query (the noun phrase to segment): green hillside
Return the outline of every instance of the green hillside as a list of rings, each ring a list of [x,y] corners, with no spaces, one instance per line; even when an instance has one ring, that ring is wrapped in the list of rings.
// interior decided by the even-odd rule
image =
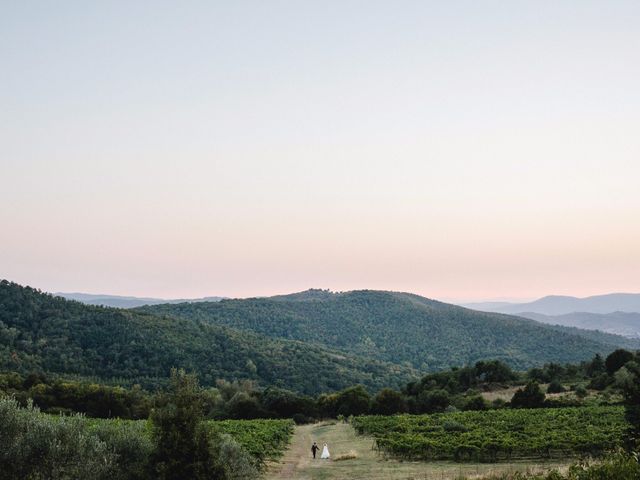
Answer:
[[[342,293],[333,293],[322,290],[310,290],[305,292],[268,298],[224,300],[219,302],[189,303],[140,307],[139,311],[201,321],[283,339],[297,340],[337,349],[343,352],[370,357],[379,360],[410,365],[423,371],[443,369],[484,359],[500,359],[519,369],[525,369],[546,362],[575,362],[591,358],[596,353],[608,353],[615,348],[609,335],[603,342],[592,331],[587,339],[576,332],[561,331],[530,320],[501,314],[480,312],[432,300],[412,294],[378,291],[357,291]]]
[[[6,281],[0,281],[0,370],[26,373],[34,371],[118,380],[152,385],[167,377],[172,366],[196,371],[204,384],[213,384],[216,379],[252,379],[263,385],[275,385],[309,394],[340,389],[360,382],[373,390],[390,385],[399,386],[411,378],[414,372],[409,368],[344,354],[318,345],[309,345],[296,341],[276,339],[189,319],[163,318],[135,311],[86,305],[50,295]]]

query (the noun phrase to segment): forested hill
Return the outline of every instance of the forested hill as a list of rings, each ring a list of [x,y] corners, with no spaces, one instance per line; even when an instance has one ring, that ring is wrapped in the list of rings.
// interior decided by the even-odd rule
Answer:
[[[501,314],[480,312],[432,300],[412,294],[378,291],[360,291],[333,293],[323,290],[312,290],[304,292],[268,298],[239,299],[210,303],[160,305],[141,307],[139,311],[201,321],[242,330],[255,332],[275,338],[293,339],[338,349],[343,352],[399,363],[405,362],[423,371],[442,369],[490,358],[503,360],[516,368],[524,369],[547,362],[575,362],[591,358],[596,353],[605,354],[615,349],[610,337],[600,342],[597,335],[590,331],[591,338],[584,338],[578,330],[570,332],[560,331],[531,320]]]
[[[360,383],[374,391],[385,386],[399,386],[418,374],[409,368],[337,352],[319,345],[308,345],[296,341],[276,339],[253,333],[187,319],[163,318],[140,312],[81,304],[2,280],[0,286],[0,370],[27,373],[34,371],[99,378],[103,380],[116,379],[151,386],[164,380],[173,366],[197,372],[204,384],[213,384],[216,379],[253,379],[261,385],[275,385],[309,394],[335,390]]]

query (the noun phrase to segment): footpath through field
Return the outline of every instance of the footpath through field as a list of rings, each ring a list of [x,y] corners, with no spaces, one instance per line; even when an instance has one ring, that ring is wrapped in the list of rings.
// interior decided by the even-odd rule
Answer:
[[[297,426],[289,447],[279,462],[270,465],[264,477],[268,480],[284,479],[307,480],[440,480],[451,480],[465,476],[476,478],[486,475],[519,471],[538,472],[563,466],[563,463],[525,462],[488,464],[441,462],[418,462],[386,460],[373,449],[373,438],[364,436],[358,436],[349,424],[341,423],[320,423],[318,424]],[[320,447],[327,442],[333,460],[313,459],[310,448],[314,440]],[[355,454],[356,458],[343,460],[334,460],[339,457],[350,453]]]

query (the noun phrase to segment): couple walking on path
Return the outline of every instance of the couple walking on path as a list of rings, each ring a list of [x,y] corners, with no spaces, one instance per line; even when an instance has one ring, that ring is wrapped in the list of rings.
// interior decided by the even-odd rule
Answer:
[[[323,449],[320,458],[323,459],[329,459],[330,455],[327,444],[326,443],[323,445]],[[316,442],[314,442],[311,448],[314,460],[316,457],[317,452],[319,449],[319,447]]]

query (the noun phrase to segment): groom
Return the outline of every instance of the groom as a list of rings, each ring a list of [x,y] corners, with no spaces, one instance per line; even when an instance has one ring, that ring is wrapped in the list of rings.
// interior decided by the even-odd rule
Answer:
[[[313,456],[314,460],[316,457],[316,453],[319,448],[316,443],[317,442],[314,442],[311,448],[311,449]]]

